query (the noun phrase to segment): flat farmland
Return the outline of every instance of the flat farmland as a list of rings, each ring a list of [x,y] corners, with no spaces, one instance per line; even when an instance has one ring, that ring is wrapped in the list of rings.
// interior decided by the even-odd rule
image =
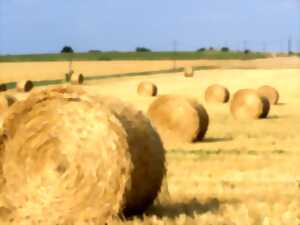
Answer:
[[[190,65],[197,66],[214,66],[218,69],[196,71],[193,78],[185,78],[182,72],[144,76],[128,77],[88,81],[81,87],[93,95],[110,95],[115,96],[131,103],[146,113],[149,106],[156,97],[142,97],[137,94],[137,85],[143,81],[151,81],[157,85],[159,95],[170,94],[191,96],[197,99],[206,109],[210,118],[209,128],[204,140],[198,143],[166,146],[168,174],[159,199],[143,216],[125,221],[116,221],[112,224],[218,224],[265,225],[278,224],[295,225],[300,223],[300,111],[300,66],[298,58],[287,59],[283,58],[245,61],[202,61],[178,61],[177,66],[182,67]],[[280,92],[280,100],[278,105],[272,106],[267,119],[248,121],[237,121],[230,115],[229,104],[214,105],[204,102],[204,94],[207,87],[213,84],[220,84],[226,86],[232,94],[240,88],[256,88],[266,84],[274,86]],[[69,65],[65,62],[55,62],[51,63],[0,63],[0,82],[9,82],[24,79],[40,80],[45,79],[60,79],[67,70]],[[164,61],[156,61],[126,62],[82,62],[73,64],[74,70],[89,75],[125,73],[167,69],[172,68],[172,62]],[[8,91],[21,99],[27,95],[17,93],[13,90]]]

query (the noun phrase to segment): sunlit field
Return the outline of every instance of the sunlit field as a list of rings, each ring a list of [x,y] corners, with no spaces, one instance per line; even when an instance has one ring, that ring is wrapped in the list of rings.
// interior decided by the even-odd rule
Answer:
[[[296,225],[300,224],[300,100],[300,58],[277,58],[246,61],[233,60],[227,61],[205,60],[191,61],[177,61],[177,67],[192,66],[214,66],[214,69],[196,71],[194,77],[190,78],[183,77],[183,72],[169,73],[161,73],[149,76],[139,76],[87,81],[81,87],[93,95],[112,95],[132,103],[139,109],[147,113],[147,109],[155,97],[142,97],[137,94],[137,86],[142,81],[150,81],[156,84],[158,88],[158,95],[171,94],[191,96],[197,99],[207,110],[210,120],[208,131],[203,141],[197,143],[166,145],[167,153],[167,176],[160,195],[153,206],[149,208],[143,216],[110,222],[113,224],[174,224],[249,225]],[[205,102],[204,95],[206,88],[213,84],[221,84],[228,88],[231,94],[242,88],[257,88],[262,85],[270,85],[276,88],[280,94],[279,104],[271,107],[269,115],[266,119],[249,121],[239,121],[234,119],[230,113],[229,104],[209,104]],[[44,62],[40,63],[0,63],[0,82],[9,82],[27,79],[37,80],[50,79],[62,79],[68,70],[68,62]],[[119,61],[115,62],[73,62],[73,71],[82,73],[86,76],[148,71],[168,69],[172,68],[173,62],[169,61]],[[20,99],[25,98],[27,94],[17,93],[13,90],[7,91]]]

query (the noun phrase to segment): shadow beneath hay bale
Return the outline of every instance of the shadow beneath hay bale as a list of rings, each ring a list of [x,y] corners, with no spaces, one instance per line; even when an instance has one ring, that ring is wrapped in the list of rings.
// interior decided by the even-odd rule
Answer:
[[[194,143],[201,143],[199,142],[206,143],[210,143],[225,142],[231,141],[234,139],[231,137],[223,137],[219,138],[213,137],[207,137],[209,138],[205,138],[202,140]]]
[[[211,199],[210,199],[205,202],[201,202],[195,199],[193,199],[187,202],[166,203],[152,206],[152,207],[147,210],[146,215],[149,216],[156,216],[162,218],[162,217],[175,218],[182,214],[184,214],[187,216],[194,217],[200,214],[203,214],[209,212],[214,212],[220,209],[220,202],[217,198],[213,198]]]
[[[274,115],[270,115],[272,116],[267,116],[269,117],[263,119],[267,120],[276,120],[281,119],[288,118],[288,116],[284,116],[280,115],[282,116]]]
[[[280,102],[275,105],[276,106],[283,106],[288,104],[281,102]]]

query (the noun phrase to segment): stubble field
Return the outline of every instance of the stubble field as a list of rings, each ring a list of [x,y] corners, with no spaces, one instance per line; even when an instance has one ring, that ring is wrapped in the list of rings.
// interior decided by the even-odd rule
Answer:
[[[209,128],[205,138],[201,143],[167,146],[167,159],[168,175],[161,194],[157,202],[142,217],[112,223],[121,224],[238,224],[244,225],[253,224],[278,224],[295,225],[300,223],[300,126],[300,68],[299,59],[269,59],[246,62],[233,61],[229,62],[217,61],[196,61],[179,62],[179,66],[192,65],[207,65],[218,66],[220,69],[197,71],[193,78],[185,78],[182,73],[166,74],[110,79],[86,82],[83,88],[92,94],[113,95],[132,103],[138,108],[146,113],[149,105],[155,98],[138,96],[136,90],[138,84],[142,81],[151,81],[157,85],[159,95],[166,94],[176,94],[192,96],[205,106],[210,116]],[[257,88],[262,85],[267,84],[276,87],[280,94],[280,104],[273,106],[267,119],[241,122],[234,119],[230,114],[229,105],[210,105],[205,103],[204,98],[205,89],[210,85],[216,83],[226,86],[232,94],[237,90],[243,88]],[[67,69],[66,63],[54,68],[52,63],[39,63],[13,64],[5,63],[0,65],[0,82],[8,82],[26,78],[35,80],[61,78]],[[99,74],[122,73],[166,69],[170,68],[171,62],[121,62],[107,62],[101,67],[93,67],[78,63],[74,65],[74,70],[88,74]],[[16,94],[18,98],[23,98],[24,94]]]

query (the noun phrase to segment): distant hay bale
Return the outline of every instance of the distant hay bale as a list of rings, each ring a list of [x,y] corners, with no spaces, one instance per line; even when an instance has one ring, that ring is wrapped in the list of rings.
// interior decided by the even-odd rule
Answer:
[[[235,93],[231,101],[230,109],[233,116],[237,119],[253,119],[266,118],[268,114],[270,109],[270,105],[268,100],[262,96],[259,95],[255,90],[249,89],[241,89]]]
[[[139,95],[144,96],[156,96],[158,91],[156,85],[150,82],[141,82],[138,86],[137,91]]]
[[[193,67],[185,67],[184,74],[185,77],[193,77],[194,76],[194,72]]]
[[[220,85],[216,84],[214,85],[212,85],[207,88],[205,94],[205,98],[206,102],[213,103],[226,103],[228,102],[230,97],[230,93],[229,93],[228,89]]]
[[[65,80],[66,82],[70,82],[71,78],[72,75],[70,73],[66,73],[65,76]]]
[[[34,86],[33,82],[31,80],[27,80],[25,81],[21,81],[17,82],[17,86],[16,87],[17,91],[22,92],[28,92],[32,90]]]
[[[165,151],[159,136],[155,129],[152,126],[150,122],[142,112],[135,109],[134,107],[115,98],[101,96],[103,97],[97,97],[97,101],[112,111],[121,122],[127,133],[130,153],[133,163],[134,168],[132,172],[130,182],[128,182],[126,191],[124,208],[123,212],[125,216],[129,216],[141,214],[151,205],[158,194],[161,187],[163,178],[166,172],[165,163]]]
[[[70,82],[71,80],[71,78],[74,73],[73,69],[72,71],[71,69],[69,72],[65,74],[65,80],[66,82]]]
[[[0,95],[0,114],[2,114],[11,106],[16,102],[17,102],[17,100],[14,96],[8,95]]]
[[[83,84],[84,82],[84,78],[83,74],[72,74],[70,80],[71,84]]]
[[[151,121],[154,126],[158,131],[164,142],[168,144],[177,143],[181,143],[199,141],[203,139],[207,130],[209,122],[209,118],[205,108],[194,100],[181,96],[166,95],[159,97],[153,101],[148,110],[148,115]]]
[[[0,92],[4,92],[7,91],[7,87],[6,84],[0,84]]]
[[[260,95],[263,96],[268,99],[271,105],[275,105],[278,104],[279,98],[279,92],[273,87],[267,85],[263,85],[265,86],[262,86],[257,90]]]
[[[6,181],[3,191],[7,204],[6,208],[11,211],[9,224],[64,224],[73,225],[104,224],[120,211],[123,197],[132,167],[130,156],[128,152],[127,135],[122,125],[114,115],[102,106],[85,95],[85,96],[66,88],[56,88],[33,93],[25,100],[14,104],[4,120],[3,129],[5,138],[4,142],[3,175]]]

